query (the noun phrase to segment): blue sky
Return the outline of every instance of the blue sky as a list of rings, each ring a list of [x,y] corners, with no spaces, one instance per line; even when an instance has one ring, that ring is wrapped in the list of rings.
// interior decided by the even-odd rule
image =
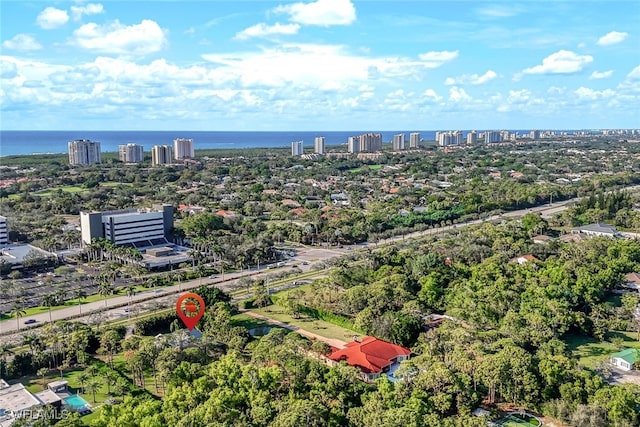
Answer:
[[[55,1],[3,0],[0,4],[0,125],[1,129],[198,130],[312,130],[511,129],[640,128],[640,1],[537,1],[509,2],[331,0],[299,1]]]

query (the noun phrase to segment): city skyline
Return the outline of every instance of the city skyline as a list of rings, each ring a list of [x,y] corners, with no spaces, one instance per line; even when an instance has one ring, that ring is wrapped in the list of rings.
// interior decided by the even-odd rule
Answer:
[[[385,2],[337,0],[320,0],[303,2],[200,2],[3,2],[0,67],[2,130],[113,129],[146,130],[190,129],[195,130],[343,130],[375,127],[381,129],[419,128],[426,129],[551,129],[632,128],[640,122],[640,49],[638,29],[640,6],[632,2],[443,2],[439,1]]]

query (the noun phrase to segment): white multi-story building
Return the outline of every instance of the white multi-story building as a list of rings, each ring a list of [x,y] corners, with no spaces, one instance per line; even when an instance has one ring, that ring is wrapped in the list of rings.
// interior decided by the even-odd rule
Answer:
[[[7,218],[3,216],[0,216],[0,245],[5,245],[9,243],[9,237],[8,239],[9,231],[7,219]]]
[[[474,130],[473,130],[467,134],[466,139],[466,144],[469,145],[475,145],[477,142],[477,132]]]
[[[173,228],[173,207],[169,205],[154,205],[153,209],[133,209],[103,212],[80,212],[81,235],[83,243],[89,245],[94,238],[105,238],[117,245],[133,244],[135,246],[147,246],[166,242],[166,237]]]
[[[192,159],[196,156],[195,155],[193,139],[178,138],[174,140],[174,158],[177,160],[182,160],[187,158]]]
[[[462,132],[458,130],[458,131],[439,132],[435,135],[439,146],[444,147],[454,145],[463,145],[463,137]]]
[[[157,145],[152,148],[152,166],[160,165],[173,164],[172,147],[168,145]]]
[[[314,145],[314,152],[317,154],[325,154],[325,137],[320,136],[316,137],[315,136]]]
[[[410,133],[409,144],[409,148],[418,148],[419,144],[421,140],[421,136],[420,133],[414,132],[415,133]]]
[[[347,151],[350,153],[358,153],[360,150],[359,136],[350,136],[348,139],[347,147]]]
[[[144,161],[144,150],[142,145],[131,143],[124,145],[119,145],[119,157],[120,161],[127,163],[138,163]]]
[[[291,155],[294,156],[300,156],[305,153],[304,152],[303,142],[302,140],[300,141],[293,141],[291,144]]]
[[[535,140],[540,138],[540,131],[538,130],[531,130],[529,134],[530,139]]]
[[[68,153],[70,165],[86,165],[98,163],[101,163],[101,152],[100,143],[89,140],[81,139],[81,140],[68,141]]]
[[[383,150],[382,149],[382,135],[378,133],[377,134],[371,133],[359,135],[359,152],[371,153]]]
[[[392,147],[394,151],[404,150],[405,148],[405,135],[403,132],[402,134],[398,134],[393,136],[392,145]]]

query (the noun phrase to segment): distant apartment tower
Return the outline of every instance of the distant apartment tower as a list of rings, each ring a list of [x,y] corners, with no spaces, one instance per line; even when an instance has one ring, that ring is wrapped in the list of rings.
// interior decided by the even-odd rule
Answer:
[[[177,160],[182,160],[187,158],[192,159],[196,156],[195,155],[193,139],[178,138],[174,140],[174,158]]]
[[[293,141],[291,144],[291,155],[294,156],[301,156],[304,152],[303,141],[301,140],[299,141]]]
[[[325,137],[319,136],[314,138],[314,152],[317,154],[325,154]]]
[[[152,166],[171,164],[173,163],[172,147],[168,145],[156,145],[151,149],[152,155]]]
[[[529,134],[530,139],[535,140],[540,138],[540,131],[538,130],[531,130]]]
[[[130,245],[136,247],[141,247],[167,243],[166,238],[173,228],[173,205],[155,205],[150,209],[132,209],[102,212],[80,212],[81,237],[84,244],[91,244],[93,239],[105,238],[116,245]]]
[[[413,132],[415,133],[410,133],[409,144],[409,148],[418,148],[421,138],[420,133],[419,133]]]
[[[360,150],[359,136],[350,136],[348,139],[347,147],[347,151],[350,153],[358,153]]]
[[[367,133],[359,136],[359,152],[366,152],[370,153],[382,150],[382,135],[378,133],[377,134],[373,133]]]
[[[0,216],[0,245],[5,245],[9,243],[9,237],[8,239],[9,231],[7,219],[7,218],[3,216]]]
[[[502,141],[501,137],[501,133],[497,131],[485,131],[484,136],[485,134],[485,143],[495,143],[500,142]]]
[[[474,130],[473,130],[467,134],[466,140],[466,144],[469,145],[473,145],[477,144],[477,132]]]
[[[443,147],[455,145],[463,145],[463,139],[462,132],[458,130],[459,131],[438,132],[436,137],[439,147]]]
[[[405,148],[405,135],[403,132],[402,134],[398,134],[393,136],[392,145],[393,150],[396,151],[404,150]]]
[[[119,145],[119,158],[121,162],[128,163],[138,163],[144,161],[144,150],[142,145],[131,143],[124,145]]]
[[[101,162],[101,152],[100,143],[85,139],[81,139],[68,142],[68,153],[70,165],[87,165]]]

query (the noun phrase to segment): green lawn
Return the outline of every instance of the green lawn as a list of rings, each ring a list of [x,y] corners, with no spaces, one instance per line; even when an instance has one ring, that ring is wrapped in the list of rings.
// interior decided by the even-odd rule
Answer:
[[[234,326],[241,326],[249,330],[257,328],[267,327],[272,326],[268,322],[257,319],[246,314],[241,313],[231,317],[231,321]]]
[[[301,316],[298,320],[285,312],[283,307],[276,305],[271,305],[264,308],[250,310],[256,313],[290,325],[296,327],[301,328],[313,333],[329,338],[339,339],[347,342],[351,341],[354,335],[361,335],[358,333],[347,329],[322,320],[318,320],[307,316]]]
[[[640,349],[640,343],[637,339],[637,334],[632,332],[625,332],[615,331],[605,335],[608,341],[600,342],[592,338],[581,336],[571,336],[565,339],[565,341],[575,357],[577,357],[580,365],[590,368],[594,368],[597,363],[602,361],[606,361],[612,353],[621,351],[609,341],[616,336],[623,339],[622,347],[627,348],[635,348]]]

